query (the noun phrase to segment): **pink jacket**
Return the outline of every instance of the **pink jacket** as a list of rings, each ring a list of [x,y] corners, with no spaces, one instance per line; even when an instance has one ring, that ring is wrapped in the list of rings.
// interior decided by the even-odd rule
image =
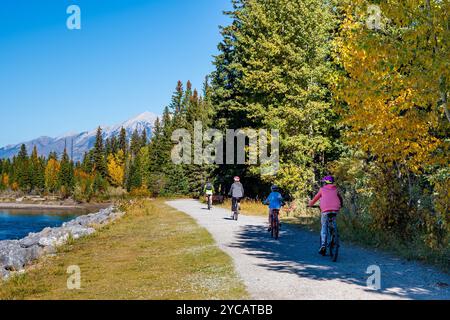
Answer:
[[[314,206],[315,203],[320,200],[320,207],[322,212],[332,212],[336,211],[336,212],[340,211],[341,207],[341,199],[336,186],[334,185],[325,185],[310,203],[310,206]]]

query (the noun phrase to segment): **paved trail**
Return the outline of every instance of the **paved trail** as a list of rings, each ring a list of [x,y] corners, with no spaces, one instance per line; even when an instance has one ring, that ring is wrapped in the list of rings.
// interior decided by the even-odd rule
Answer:
[[[192,216],[202,226],[212,234],[219,247],[233,258],[236,269],[254,299],[273,299],[277,300],[290,299],[298,300],[319,299],[343,299],[347,300],[374,299],[450,299],[450,276],[419,264],[405,261],[386,255],[344,244],[338,263],[332,263],[330,259],[318,256],[318,235],[292,227],[283,225],[280,241],[276,241],[269,238],[266,221],[263,217],[241,216],[238,222],[230,220],[230,211],[220,208],[215,208],[210,212],[204,208],[205,206],[194,200],[177,200],[168,202],[169,205]],[[372,265],[378,265],[381,269],[382,290],[378,291],[371,290],[366,285],[368,276],[365,271]]]

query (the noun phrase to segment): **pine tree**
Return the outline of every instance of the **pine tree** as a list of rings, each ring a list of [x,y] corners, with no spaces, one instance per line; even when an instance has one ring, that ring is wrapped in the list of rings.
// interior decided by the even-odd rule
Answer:
[[[107,174],[106,164],[105,151],[102,133],[102,129],[99,127],[97,131],[95,145],[94,144],[93,156],[94,168],[95,172],[99,174],[102,178],[106,178]]]
[[[118,144],[119,149],[122,150],[125,155],[128,153],[128,145],[126,133],[126,130],[122,127],[120,132]]]
[[[44,159],[40,158],[38,155],[37,147],[35,146],[34,146],[30,161],[30,165],[31,167],[30,171],[31,175],[31,189],[43,190],[45,187],[45,172]]]
[[[141,147],[145,147],[148,143],[147,129],[146,131],[145,127],[142,132],[141,141]]]
[[[23,143],[15,161],[15,180],[17,183],[19,188],[23,191],[27,192],[31,191],[32,183],[32,179],[30,169],[30,159],[29,159],[26,147]]]
[[[138,128],[136,128],[133,133],[131,138],[130,147],[130,151],[133,158],[135,158],[138,154],[142,144],[142,140],[137,129]]]
[[[73,164],[70,160],[66,149],[64,149],[63,155],[61,160],[59,173],[58,178],[58,183],[61,188],[64,195],[67,196],[70,194],[73,188],[74,184],[74,179]]]

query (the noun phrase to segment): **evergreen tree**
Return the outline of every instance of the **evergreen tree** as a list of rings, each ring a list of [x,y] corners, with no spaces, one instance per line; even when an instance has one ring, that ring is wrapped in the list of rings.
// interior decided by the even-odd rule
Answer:
[[[102,133],[102,129],[99,127],[97,131],[95,144],[93,152],[93,156],[94,168],[95,172],[99,174],[102,178],[106,178],[107,174],[105,151]]]
[[[141,141],[141,147],[145,147],[148,143],[147,129],[146,131],[145,127],[142,132]]]
[[[45,187],[45,166],[44,159],[38,156],[37,146],[34,146],[30,161],[31,186],[31,189],[43,190]]]
[[[118,144],[119,149],[122,150],[125,155],[128,153],[128,145],[126,133],[126,130],[122,127],[120,132]]]
[[[27,192],[31,191],[32,181],[29,162],[30,162],[27,151],[26,147],[23,143],[19,152],[17,158],[15,158],[15,166],[14,164],[15,170],[14,169],[15,177],[15,181],[20,189]]]
[[[64,149],[63,155],[61,160],[59,174],[58,178],[59,186],[61,186],[63,194],[67,196],[70,194],[73,188],[74,184],[74,171],[73,164],[70,160],[66,149]]]
[[[131,156],[134,158],[138,155],[140,149],[142,144],[142,140],[137,129],[138,128],[136,128],[133,133],[131,138],[130,147]]]

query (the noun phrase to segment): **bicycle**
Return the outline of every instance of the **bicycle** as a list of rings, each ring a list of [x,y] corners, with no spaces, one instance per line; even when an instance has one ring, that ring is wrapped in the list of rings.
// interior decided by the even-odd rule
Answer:
[[[239,216],[240,212],[240,199],[236,198],[233,198],[232,203],[232,210],[233,214],[232,217],[233,220],[238,221]]]
[[[324,256],[327,256],[327,251],[331,258],[333,262],[337,262],[339,254],[340,246],[340,239],[338,230],[335,228],[336,222],[337,212],[330,212],[325,214],[327,219],[326,224],[327,222],[327,245],[326,249],[328,249]],[[322,236],[320,236],[320,246],[322,246]],[[312,208],[320,208],[315,206]]]
[[[207,195],[207,200],[208,210],[210,211],[212,208],[212,201],[213,203],[212,199],[212,195]]]
[[[329,252],[329,254],[333,262],[337,262],[340,246],[339,236],[337,228],[335,228],[335,224],[336,224],[335,220],[337,216],[337,212],[329,212],[331,213],[327,213],[327,239],[331,239],[331,241],[329,241],[327,245]],[[321,241],[321,245],[322,243],[322,239],[320,239]]]
[[[279,216],[280,210],[278,209],[272,209],[271,212],[271,236],[276,240],[280,239],[279,238],[280,225]]]

